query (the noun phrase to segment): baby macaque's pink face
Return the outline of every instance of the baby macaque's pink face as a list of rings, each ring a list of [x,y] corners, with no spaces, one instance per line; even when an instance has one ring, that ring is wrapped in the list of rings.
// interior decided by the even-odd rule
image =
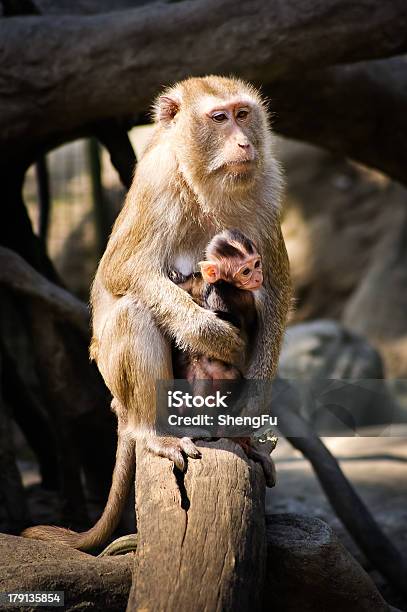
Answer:
[[[246,257],[242,264],[234,274],[231,281],[237,288],[247,290],[255,290],[261,287],[263,280],[262,265],[260,256],[258,254]]]
[[[212,284],[220,280],[227,282],[242,290],[247,290],[252,291],[261,287],[263,282],[263,275],[261,258],[258,253],[237,258],[223,258],[220,260],[199,262],[203,279],[207,282]]]

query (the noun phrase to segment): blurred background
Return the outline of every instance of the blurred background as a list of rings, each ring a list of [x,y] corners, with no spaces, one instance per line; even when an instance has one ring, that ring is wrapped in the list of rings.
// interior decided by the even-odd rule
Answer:
[[[3,184],[0,277],[0,532],[17,533],[28,523],[56,523],[84,529],[100,514],[108,491],[115,450],[115,421],[109,410],[109,396],[96,369],[88,361],[85,309],[93,276],[131,180],[132,169],[149,136],[148,103],[164,84],[189,75],[208,72],[235,73],[255,82],[269,98],[276,135],[276,152],[287,177],[281,224],[289,255],[295,296],[280,364],[280,374],[289,378],[382,379],[387,398],[382,405],[349,405],[362,417],[367,436],[328,436],[325,442],[385,532],[407,556],[407,440],[404,436],[407,419],[407,211],[406,130],[407,64],[406,14],[398,2],[372,2],[364,9],[329,0],[324,8],[310,1],[305,9],[295,2],[284,8],[280,3],[255,2],[238,18],[231,2],[221,2],[217,23],[212,23],[199,2],[164,2],[72,0],[1,0],[0,43],[6,62],[0,70],[0,116],[2,128],[0,171]],[[395,606],[404,603],[358,550],[326,499],[308,461],[281,438],[273,455],[277,464],[278,484],[267,496],[267,511],[310,514],[327,520]],[[154,31],[150,16],[165,24],[160,34],[170,57],[164,59],[160,45],[150,46]],[[213,30],[213,41],[198,59],[205,33]],[[219,35],[230,42],[219,61]],[[132,511],[121,526],[122,533],[131,529]],[[182,19],[191,24],[178,39]],[[380,435],[390,422],[392,435]],[[64,292],[53,297],[54,284]],[[33,48],[25,50],[28,35]],[[186,60],[185,47],[192,49]]]

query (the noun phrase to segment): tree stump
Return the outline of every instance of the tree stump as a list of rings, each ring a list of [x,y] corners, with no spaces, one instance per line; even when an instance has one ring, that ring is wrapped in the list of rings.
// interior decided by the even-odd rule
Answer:
[[[137,449],[136,500],[138,543],[132,586],[127,611],[149,612],[169,610],[202,611],[231,610],[235,612],[260,609],[266,558],[265,516],[264,507],[265,484],[261,467],[247,458],[240,447],[231,440],[221,439],[215,442],[198,442],[202,455],[201,460],[189,460],[187,472],[182,474],[172,468],[169,462]]]

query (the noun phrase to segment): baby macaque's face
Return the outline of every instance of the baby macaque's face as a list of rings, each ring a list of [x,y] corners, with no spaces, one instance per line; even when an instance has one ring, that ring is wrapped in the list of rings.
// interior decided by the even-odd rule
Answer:
[[[260,288],[263,282],[262,263],[261,258],[253,242],[238,229],[228,229],[213,237],[206,250],[206,260],[199,263],[203,280],[208,283],[212,284],[222,280],[234,286],[239,289],[252,291]]]
[[[204,281],[212,284],[218,281],[222,280],[231,284],[239,289],[252,291],[260,288],[263,282],[263,276],[261,258],[258,253],[252,254],[240,257],[224,257],[217,259],[200,262],[201,273]]]
[[[237,264],[242,263],[233,274],[233,265],[231,271],[233,275],[230,281],[233,285],[240,289],[253,290],[260,288],[263,282],[263,277],[261,260],[260,255],[256,254],[251,256],[247,256],[242,262],[235,262]]]

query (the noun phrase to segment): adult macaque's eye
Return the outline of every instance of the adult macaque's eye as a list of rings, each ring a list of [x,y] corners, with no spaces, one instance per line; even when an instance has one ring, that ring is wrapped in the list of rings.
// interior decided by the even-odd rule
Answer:
[[[260,264],[260,263],[259,259],[258,261],[256,261],[254,266],[255,268],[259,268]]]
[[[215,122],[220,123],[225,122],[223,121],[227,120],[227,115],[224,113],[219,112],[212,115],[212,118]]]
[[[242,120],[246,119],[249,113],[249,111],[245,109],[241,109],[237,112],[236,116],[237,118]]]
[[[242,272],[242,274],[246,276],[251,272],[250,268],[245,268]]]

